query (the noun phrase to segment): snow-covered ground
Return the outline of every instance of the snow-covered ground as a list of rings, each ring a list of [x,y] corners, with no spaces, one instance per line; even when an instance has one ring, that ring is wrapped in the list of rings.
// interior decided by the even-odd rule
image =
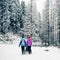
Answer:
[[[0,44],[0,60],[60,60],[60,49],[56,47],[46,47],[48,48],[44,47],[32,47],[32,54],[28,55],[30,54],[27,53],[23,55],[21,54],[21,50],[19,46],[18,48],[18,44],[12,44],[14,45],[6,44]],[[46,49],[50,51],[45,51]]]

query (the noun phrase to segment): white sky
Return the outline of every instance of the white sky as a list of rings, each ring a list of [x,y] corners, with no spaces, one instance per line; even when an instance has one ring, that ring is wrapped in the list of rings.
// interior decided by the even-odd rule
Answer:
[[[41,13],[45,2],[47,0],[36,0],[37,10],[37,11]],[[25,0],[27,2],[28,4],[28,0]],[[22,0],[20,0],[20,1],[21,1]],[[24,0],[23,0],[23,1],[24,1]]]
[[[37,7],[38,13],[39,11],[42,12],[43,7],[46,0],[36,0]]]

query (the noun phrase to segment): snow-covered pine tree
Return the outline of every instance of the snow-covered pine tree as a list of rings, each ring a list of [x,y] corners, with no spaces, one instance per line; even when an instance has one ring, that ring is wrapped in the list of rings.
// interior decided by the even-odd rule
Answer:
[[[40,28],[42,27],[41,20],[41,15],[39,11],[38,16],[38,22],[39,20],[38,25],[39,32],[40,44],[42,40],[41,37],[41,33],[42,29]]]
[[[6,26],[5,27],[6,19],[6,13],[7,15],[6,10],[7,6],[6,5],[6,0],[4,1],[5,0],[0,0],[0,32],[4,34],[5,34],[5,30]]]
[[[57,18],[56,16],[57,24],[57,32],[58,38],[57,36],[58,43],[56,43],[60,45],[60,0],[56,0],[56,4],[57,8],[56,6],[57,12]]]
[[[9,7],[10,17],[10,25],[9,30],[10,30],[15,33],[17,33],[18,29],[17,23],[18,23],[17,15],[17,11],[18,7],[16,1],[12,0],[14,1],[9,1],[10,3],[8,7]],[[17,2],[18,2],[18,1],[17,0]]]
[[[36,0],[29,0],[29,2],[26,6],[26,13],[24,26],[24,33],[26,36],[27,37],[29,35],[31,35],[32,40],[35,42],[39,41],[40,39],[39,40],[39,35],[38,31],[39,33],[38,24],[38,18],[37,20],[38,16],[36,8]]]
[[[49,18],[51,30],[50,35],[50,40],[52,41],[50,41],[52,45],[57,45],[57,40],[58,42],[57,35],[58,37],[57,32],[57,18],[56,20],[57,15],[57,11],[56,0],[49,0]]]
[[[20,29],[21,36],[23,34],[24,36],[24,31],[25,31],[24,27],[25,17],[26,16],[25,11],[25,1],[21,1],[21,6],[20,17],[20,25],[21,31]]]
[[[19,0],[0,0],[0,33],[4,33],[0,35],[1,38],[1,35],[2,35],[3,39],[2,39],[5,42],[5,41],[8,41],[13,39],[9,39],[9,32],[11,34],[11,32],[17,33],[19,31],[20,32],[20,23],[19,23],[20,20],[19,18],[20,17],[20,13],[19,12],[20,12],[20,3],[19,3]],[[4,34],[4,35],[3,35]],[[10,37],[11,38],[11,37]],[[5,39],[6,38],[6,39]]]
[[[46,0],[44,9],[43,10],[43,18],[42,16],[43,20],[43,28],[41,29],[44,29],[42,35],[42,43],[46,44],[44,45],[49,45],[49,38],[50,40],[49,35],[49,26],[50,28],[49,23],[49,0]]]
[[[25,6],[25,14],[24,27],[24,34],[27,39],[27,36],[31,34],[31,22],[30,18],[31,14],[30,9],[30,2],[29,4]]]
[[[18,10],[20,10],[20,5],[19,0],[0,0],[0,8],[1,6],[0,11],[0,22],[1,20],[0,24],[0,28],[1,26],[0,32],[5,33],[9,32],[7,31],[11,31],[14,32],[12,31],[17,32],[18,30],[18,25],[17,27],[18,23],[18,17],[21,17],[19,16],[18,15]],[[20,14],[20,13],[19,12],[19,14]],[[20,24],[20,23],[19,22],[19,24]],[[19,30],[20,30],[20,29],[19,28]]]

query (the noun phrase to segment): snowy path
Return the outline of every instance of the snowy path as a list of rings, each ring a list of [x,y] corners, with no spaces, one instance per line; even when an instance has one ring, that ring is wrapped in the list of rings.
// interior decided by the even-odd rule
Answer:
[[[41,47],[43,48],[39,47],[32,47],[32,54],[29,55],[29,54],[22,55],[21,52],[20,47],[19,49],[18,45],[11,45],[7,44],[9,45],[6,44],[2,45],[4,44],[0,44],[0,60],[60,60],[60,49],[59,49],[55,47],[47,47],[49,48]],[[45,51],[47,49],[50,51]]]

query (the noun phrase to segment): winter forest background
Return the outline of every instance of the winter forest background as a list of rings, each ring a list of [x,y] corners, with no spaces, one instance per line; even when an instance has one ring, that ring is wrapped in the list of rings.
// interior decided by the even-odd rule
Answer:
[[[26,3],[26,0],[25,1],[23,0],[19,1],[21,0],[0,0],[0,43],[4,43],[9,44],[17,43],[20,39],[20,38],[22,35],[23,33],[26,39],[28,35],[32,35],[31,36],[33,43],[34,46],[59,46],[60,44],[60,0],[45,0],[44,4],[43,5],[43,9],[41,10],[43,11],[39,11],[36,9],[38,9],[37,7],[36,0],[28,0]],[[41,5],[39,4],[38,7],[40,8],[42,8],[42,7],[39,7]]]

